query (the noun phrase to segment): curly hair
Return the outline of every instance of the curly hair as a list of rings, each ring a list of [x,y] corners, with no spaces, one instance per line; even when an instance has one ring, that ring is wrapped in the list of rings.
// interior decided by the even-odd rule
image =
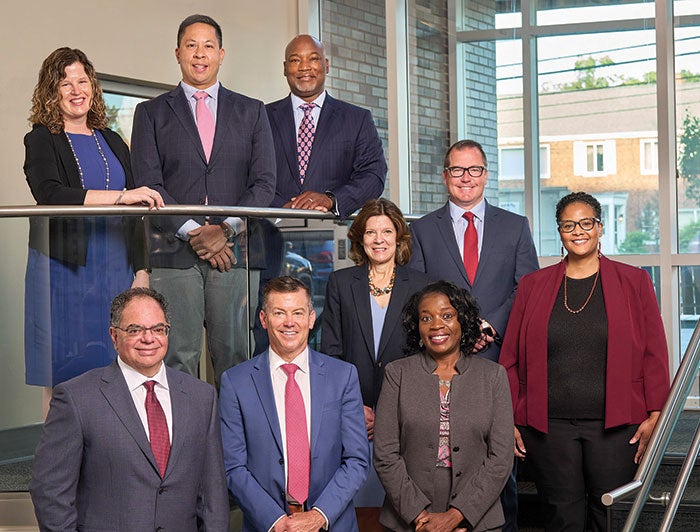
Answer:
[[[32,106],[29,121],[32,125],[40,124],[46,126],[52,134],[59,134],[64,128],[64,123],[60,108],[61,96],[59,92],[59,85],[66,76],[65,68],[77,62],[82,64],[92,86],[92,103],[87,115],[87,126],[92,129],[105,129],[108,124],[102,90],[96,75],[94,67],[82,50],[63,47],[55,50],[43,61],[32,97]]]
[[[442,294],[446,296],[457,312],[458,321],[461,327],[460,350],[465,355],[471,355],[474,346],[481,334],[479,312],[479,307],[470,294],[465,290],[448,281],[437,281],[428,285],[411,296],[404,307],[402,314],[402,320],[406,333],[406,345],[403,352],[410,354],[424,350],[419,331],[419,322],[418,309],[425,296],[436,294]]]
[[[590,206],[593,210],[596,218],[601,219],[602,211],[601,205],[597,199],[591,195],[585,192],[573,192],[559,199],[556,205],[556,221],[561,222],[561,215],[564,209],[573,203],[583,203]]]
[[[350,227],[347,236],[351,243],[351,248],[348,256],[358,265],[362,265],[368,262],[368,258],[364,249],[363,240],[367,222],[371,217],[385,215],[391,220],[396,231],[396,250],[395,261],[400,265],[408,264],[411,256],[411,236],[410,231],[401,211],[393,202],[384,198],[370,199],[365,203]]]

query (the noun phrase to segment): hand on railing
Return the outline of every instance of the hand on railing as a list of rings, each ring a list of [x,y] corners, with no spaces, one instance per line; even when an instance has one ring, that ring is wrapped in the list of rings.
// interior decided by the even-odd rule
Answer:
[[[634,458],[634,463],[639,464],[646,448],[659,416],[660,411],[652,411],[647,419],[640,424],[635,434],[629,442],[632,445],[639,442],[638,448]]]

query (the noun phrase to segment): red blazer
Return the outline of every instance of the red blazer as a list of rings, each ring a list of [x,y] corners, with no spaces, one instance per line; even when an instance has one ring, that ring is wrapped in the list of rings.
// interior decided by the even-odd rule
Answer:
[[[603,290],[608,323],[605,412],[605,428],[639,423],[648,417],[648,412],[661,409],[669,391],[668,353],[664,330],[654,290],[648,274],[644,270],[601,257],[600,262],[600,278]],[[515,424],[531,426],[544,433],[548,431],[547,341],[550,315],[565,272],[565,261],[535,272],[521,278],[511,313],[499,361],[507,370],[513,403]]]

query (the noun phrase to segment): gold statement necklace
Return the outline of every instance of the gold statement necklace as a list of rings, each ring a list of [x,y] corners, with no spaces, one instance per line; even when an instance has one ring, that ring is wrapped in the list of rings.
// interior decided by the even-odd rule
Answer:
[[[577,314],[583,311],[590,301],[594,292],[599,276],[600,270],[600,266],[596,273],[593,285],[587,298],[583,304],[579,309],[575,310],[569,307],[568,303],[567,290],[567,276],[565,271],[564,280],[564,305],[567,311],[573,314]]]
[[[372,279],[371,273],[368,273],[368,282],[370,290],[370,295],[377,297],[391,293],[393,289],[395,280],[396,266],[394,266],[390,280],[388,286],[384,288],[380,288],[376,287]]]

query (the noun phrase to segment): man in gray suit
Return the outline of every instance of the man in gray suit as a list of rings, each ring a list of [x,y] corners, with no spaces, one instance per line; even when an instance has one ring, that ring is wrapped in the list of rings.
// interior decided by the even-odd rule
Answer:
[[[461,140],[452,145],[446,152],[442,177],[450,197],[446,205],[412,223],[413,253],[409,266],[426,273],[432,278],[448,280],[469,291],[479,305],[483,334],[477,346],[479,356],[498,362],[500,352],[500,341],[504,334],[520,277],[538,269],[538,259],[527,218],[493,206],[484,199],[484,191],[488,178],[487,160],[482,146],[474,140]],[[517,532],[517,499],[514,475],[503,491],[502,499],[506,522],[504,532]],[[464,250],[468,245],[465,236],[470,225],[475,229],[474,236],[475,255],[467,259]],[[467,272],[467,264],[473,259],[471,272]]]
[[[169,329],[167,305],[162,295],[150,289],[134,288],[120,294],[112,301],[110,333],[119,358],[109,366],[92,370],[55,387],[42,437],[35,453],[30,491],[40,529],[44,531],[107,530],[126,532],[151,530],[204,531],[229,531],[229,506],[224,474],[216,393],[213,387],[181,372],[165,367],[162,361],[167,350]]]

